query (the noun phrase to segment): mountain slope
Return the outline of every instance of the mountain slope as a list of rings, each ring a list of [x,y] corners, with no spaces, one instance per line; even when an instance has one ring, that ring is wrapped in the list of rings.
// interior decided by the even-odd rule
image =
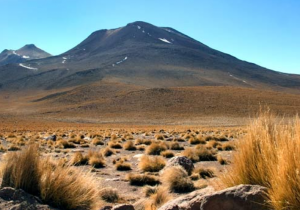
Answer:
[[[18,50],[5,50],[0,53],[0,66],[3,65],[15,63],[20,63],[25,62],[29,60],[36,59],[45,58],[51,56],[50,54],[38,48],[34,45],[32,44],[28,44],[30,45],[26,45]]]
[[[213,49],[171,28],[159,27],[140,21],[132,23],[120,28],[109,30],[102,30],[92,33],[89,37],[72,49],[58,56],[24,62],[22,66],[13,64],[0,67],[0,85],[4,90],[17,89],[58,89],[68,87],[72,87],[95,82],[116,82],[142,86],[148,88],[194,86],[231,86],[275,90],[299,93],[300,85],[300,76],[276,72],[248,62],[242,61],[232,56]]]

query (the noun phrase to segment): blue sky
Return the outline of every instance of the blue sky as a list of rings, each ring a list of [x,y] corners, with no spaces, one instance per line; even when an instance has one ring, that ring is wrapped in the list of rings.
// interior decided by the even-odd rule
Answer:
[[[149,1],[135,0],[6,0],[0,0],[0,18],[1,22],[0,39],[0,52],[4,49],[17,49],[26,44],[33,43],[39,47],[55,55],[65,52],[79,43],[95,30],[103,29],[116,28],[138,20],[148,22],[158,26],[167,26],[172,27],[188,35],[213,48],[230,54],[244,60],[252,62],[271,69],[284,72],[300,74],[300,0],[185,0],[153,0]]]

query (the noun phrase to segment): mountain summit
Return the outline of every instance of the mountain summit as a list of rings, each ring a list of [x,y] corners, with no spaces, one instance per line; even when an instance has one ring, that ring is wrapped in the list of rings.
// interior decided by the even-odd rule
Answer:
[[[51,56],[50,54],[40,49],[33,44],[28,44],[18,50],[5,50],[0,53],[0,66],[3,65],[15,63],[21,63],[29,60],[36,59],[45,58]]]
[[[300,76],[285,74],[270,70],[249,62],[242,61],[231,55],[215,50],[196,40],[172,28],[166,27],[158,27],[142,21],[137,21],[116,29],[95,31],[75,47],[60,55],[18,64],[7,65],[0,68],[0,82],[5,89],[57,89],[99,82],[111,81],[151,88],[195,86],[229,86],[277,90],[298,91],[300,86]],[[31,48],[31,46],[24,47]]]

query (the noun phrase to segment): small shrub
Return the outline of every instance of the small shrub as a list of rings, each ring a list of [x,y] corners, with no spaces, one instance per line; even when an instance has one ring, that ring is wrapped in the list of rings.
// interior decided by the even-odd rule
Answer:
[[[39,195],[40,191],[40,176],[41,178],[40,169],[40,160],[39,153],[37,145],[31,145],[20,152],[8,153],[5,161],[3,166],[2,175],[3,174],[1,187],[12,187],[18,189],[22,189],[27,192],[34,195]]]
[[[166,147],[165,143],[160,143],[152,142],[154,143],[150,143],[152,144],[148,146],[146,150],[146,154],[151,155],[160,155],[161,152],[167,150],[167,145]]]
[[[61,140],[56,142],[56,147],[63,149],[72,148],[76,148],[75,144],[71,142],[69,142],[65,140]]]
[[[89,154],[88,155],[89,159],[88,164],[94,167],[95,168],[101,168],[105,166],[105,160],[102,154],[98,152],[93,151],[89,151]]]
[[[174,157],[174,153],[172,151],[168,150],[161,152],[161,154],[163,157],[170,158]]]
[[[8,149],[6,150],[11,151],[17,151],[22,149],[18,146],[16,145],[15,145],[10,145]]]
[[[101,140],[97,138],[95,138],[92,140],[92,144],[96,146],[99,145],[104,145],[104,142]]]
[[[132,151],[137,149],[132,140],[131,140],[127,141],[127,142],[123,144],[123,149],[127,150]]]
[[[150,186],[156,185],[160,183],[159,178],[153,175],[141,174],[135,174],[129,173],[126,178],[128,179],[131,185],[141,186],[148,185],[152,185]]]
[[[222,150],[226,151],[235,150],[235,145],[234,147],[233,143],[225,142],[227,143],[223,143],[222,146]]]
[[[172,198],[168,192],[168,190],[162,187],[158,187],[156,190],[156,192],[154,194],[150,195],[150,199],[146,202],[145,206],[145,210],[155,210],[160,208],[158,207],[160,207],[167,202],[172,199]]]
[[[103,156],[107,157],[112,155],[115,154],[115,151],[108,147],[107,147],[103,149],[102,152]]]
[[[169,144],[169,149],[174,150],[184,150],[184,147],[182,146],[177,142],[173,142]]]
[[[131,170],[131,164],[129,163],[124,162],[120,161],[122,162],[117,162],[115,165],[116,169],[119,171],[126,171]]]
[[[81,152],[76,152],[74,155],[72,161],[71,159],[71,164],[77,166],[82,165],[86,165],[88,162],[88,158],[89,160],[88,156],[84,156]]]
[[[109,203],[117,203],[120,199],[120,197],[118,193],[117,189],[111,188],[112,187],[109,187],[105,188],[101,190],[100,191],[100,195],[101,199]]]
[[[116,149],[122,149],[122,144],[118,142],[114,141],[110,142],[109,142],[108,146],[109,144],[109,147]]]
[[[164,168],[165,164],[166,164],[164,158],[159,156],[150,156],[144,155],[143,157],[142,155],[139,165],[139,167],[142,171],[147,172],[157,172]]]
[[[222,165],[227,165],[228,163],[228,161],[221,156],[220,155],[217,157],[217,161]]]
[[[179,193],[189,192],[193,190],[194,190],[194,185],[187,173],[183,168],[179,166],[174,166],[176,167],[171,167],[166,169],[163,174],[162,177],[162,183],[166,185],[169,191]]]
[[[198,175],[202,178],[204,179],[208,178],[212,178],[216,175],[214,175],[214,171],[211,169],[205,169],[201,167],[197,167],[199,168],[195,168],[193,171],[192,175]]]

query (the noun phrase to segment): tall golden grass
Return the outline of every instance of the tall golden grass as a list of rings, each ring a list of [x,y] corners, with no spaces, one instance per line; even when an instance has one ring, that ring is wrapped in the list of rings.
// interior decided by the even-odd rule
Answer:
[[[92,209],[98,204],[99,196],[99,191],[96,180],[90,172],[86,172],[61,162],[56,163],[48,159],[41,159],[37,145],[29,145],[28,147],[19,152],[15,152],[9,153],[1,168],[2,182],[2,187],[8,186],[20,189],[40,197],[44,202],[58,208],[67,209],[81,209],[85,210]]]
[[[232,166],[229,170],[229,174],[222,179],[227,186],[231,186],[241,184],[255,184],[267,187],[268,191],[268,198],[272,207],[277,210],[282,209],[300,209],[300,124],[300,120],[298,116],[288,122],[286,120],[277,118],[268,112],[262,114],[249,125],[247,134],[244,139],[240,140],[237,145],[237,151],[234,157]]]

